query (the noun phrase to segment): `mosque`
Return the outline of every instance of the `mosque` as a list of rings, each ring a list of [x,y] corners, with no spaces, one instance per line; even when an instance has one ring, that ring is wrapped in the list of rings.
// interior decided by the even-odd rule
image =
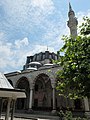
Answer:
[[[67,110],[68,107],[70,110],[81,111],[89,111],[89,106],[88,99],[84,98],[86,99],[80,100],[81,99],[73,100],[67,99],[63,96],[59,96],[59,92],[56,90],[57,76],[56,72],[62,68],[57,64],[53,64],[52,60],[57,60],[59,59],[59,55],[53,52],[51,52],[47,50],[48,51],[37,53],[32,56],[27,56],[26,62],[24,66],[23,64],[23,70],[15,72],[13,72],[5,74],[5,75],[10,83],[14,88],[24,89],[26,93],[26,98],[18,98],[18,100],[16,102],[16,110],[24,110],[28,112],[39,111],[50,111],[53,113],[54,113],[58,110],[62,109],[63,110]],[[77,36],[77,28],[78,22],[75,16],[75,13],[72,8],[69,2],[69,10],[68,15],[69,19],[67,23],[68,26],[70,30],[70,34],[73,36]]]

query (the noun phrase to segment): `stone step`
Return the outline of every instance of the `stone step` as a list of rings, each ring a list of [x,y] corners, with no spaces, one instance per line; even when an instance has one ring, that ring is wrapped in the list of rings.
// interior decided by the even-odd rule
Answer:
[[[43,119],[44,120],[44,119],[47,120],[59,120],[61,119],[57,116],[46,115],[36,114],[30,114],[22,113],[24,114],[20,113],[22,114],[17,113],[16,112],[14,116],[16,117],[23,118],[25,118],[35,120]]]

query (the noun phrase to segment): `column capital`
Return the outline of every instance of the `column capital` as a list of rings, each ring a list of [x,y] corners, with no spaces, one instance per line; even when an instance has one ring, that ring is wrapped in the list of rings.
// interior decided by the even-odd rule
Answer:
[[[55,89],[56,87],[56,82],[52,83],[51,84],[52,88]]]
[[[30,86],[30,91],[32,89],[33,91],[34,87],[34,83],[31,83]]]
[[[84,101],[85,111],[89,111],[89,102],[87,96],[85,99],[84,97]]]

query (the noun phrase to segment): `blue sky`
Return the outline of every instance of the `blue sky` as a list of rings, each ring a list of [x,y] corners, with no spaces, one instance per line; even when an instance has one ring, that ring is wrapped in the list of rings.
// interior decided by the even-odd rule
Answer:
[[[47,45],[50,52],[57,52],[62,46],[63,45],[63,41],[61,39],[62,35],[66,35],[67,33],[69,36],[69,28],[67,27],[68,13],[68,4],[69,0],[0,0],[0,71],[5,73],[8,72],[19,70],[21,70],[26,61],[26,57],[34,54],[43,51],[47,50]],[[89,16],[90,18],[90,0],[70,0],[71,4],[74,11],[79,22],[79,26],[82,22],[83,15],[84,16]]]

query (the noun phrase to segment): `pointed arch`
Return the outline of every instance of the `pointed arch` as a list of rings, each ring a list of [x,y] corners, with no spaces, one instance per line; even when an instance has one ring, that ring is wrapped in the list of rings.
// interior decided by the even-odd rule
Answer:
[[[29,103],[30,89],[30,85],[28,79],[25,77],[21,77],[17,82],[15,87],[19,89],[24,89],[26,94],[26,98],[20,99],[21,98],[17,99],[16,108],[20,110],[24,109],[28,109]]]
[[[51,106],[52,108],[51,104],[52,94],[52,90],[51,81],[48,75],[43,73],[39,74],[38,74],[35,79],[34,82],[34,103],[33,108],[37,110],[38,109],[39,110],[43,110],[41,109],[46,110],[51,110]]]

